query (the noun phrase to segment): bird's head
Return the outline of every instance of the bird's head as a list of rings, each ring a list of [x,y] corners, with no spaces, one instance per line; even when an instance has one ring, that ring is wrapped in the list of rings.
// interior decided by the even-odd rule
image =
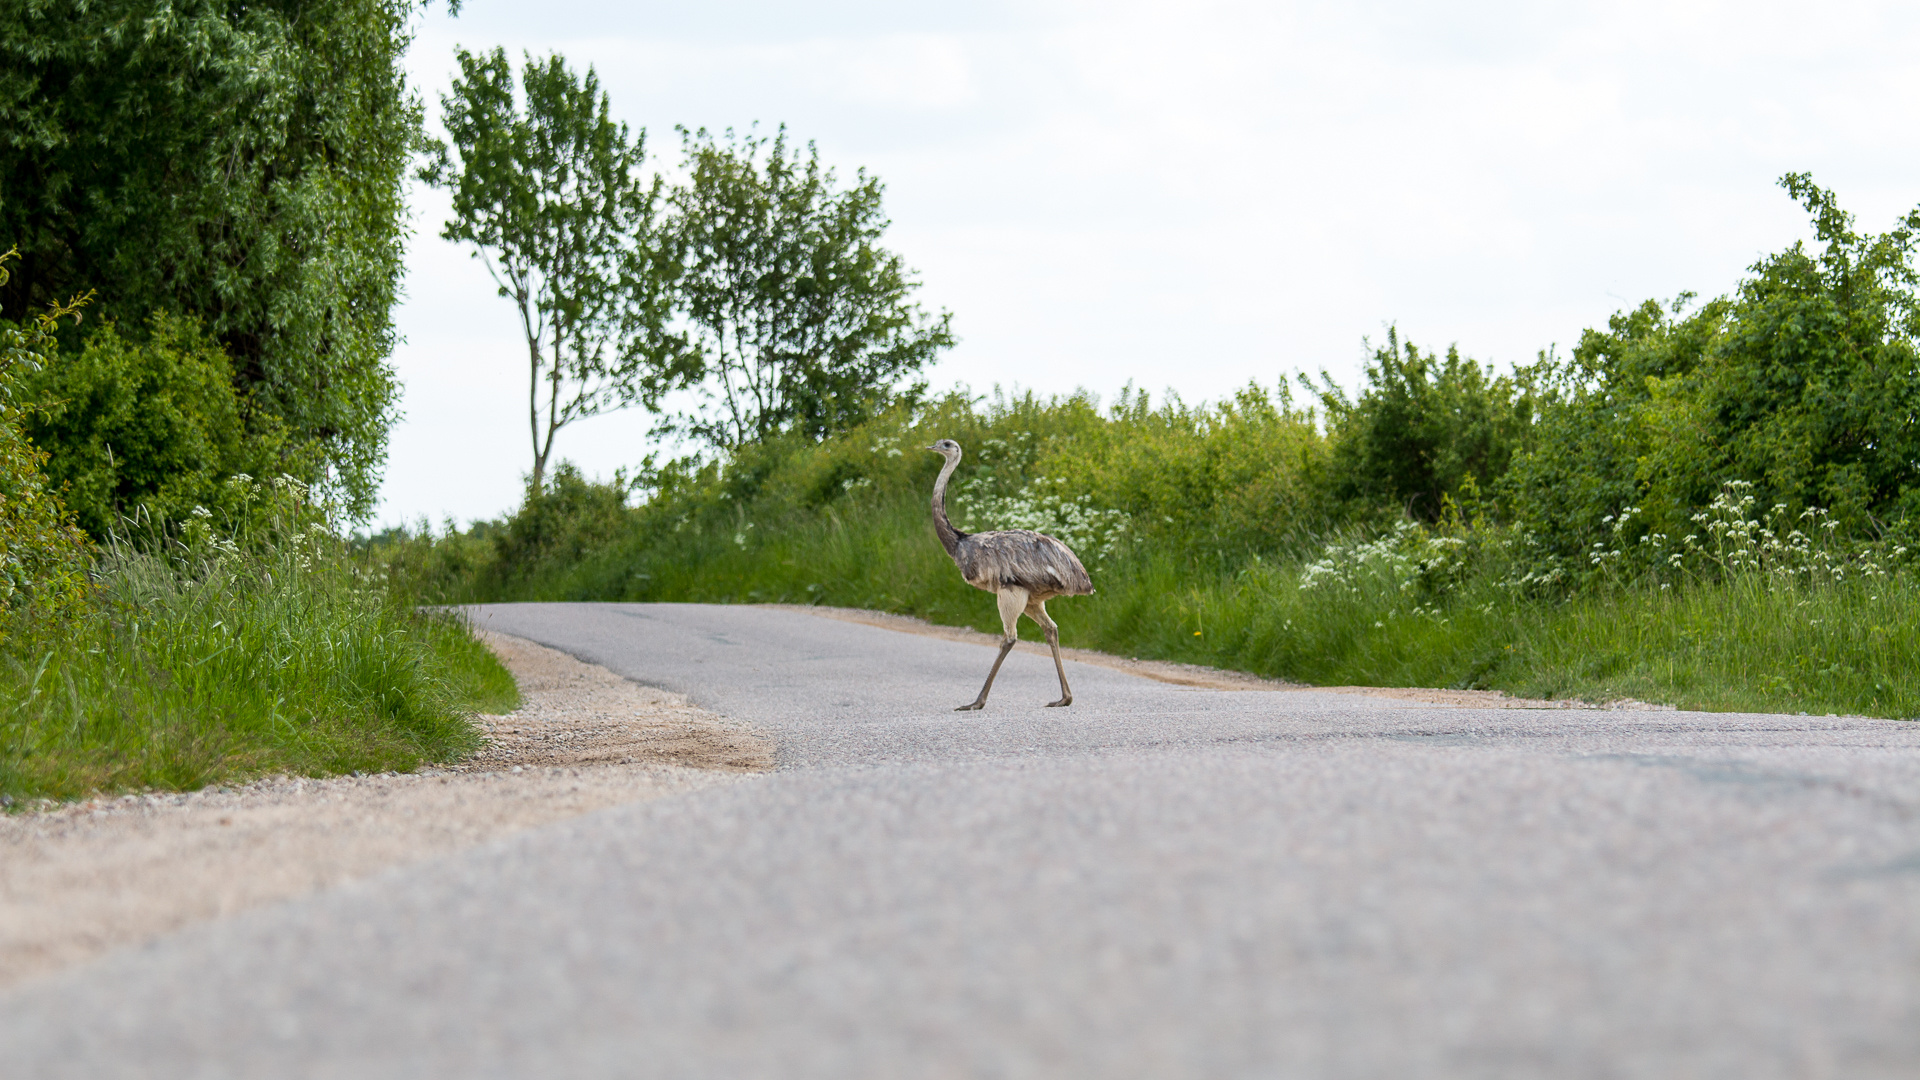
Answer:
[[[925,448],[950,459],[959,457],[961,449],[958,443],[950,439],[941,439]]]

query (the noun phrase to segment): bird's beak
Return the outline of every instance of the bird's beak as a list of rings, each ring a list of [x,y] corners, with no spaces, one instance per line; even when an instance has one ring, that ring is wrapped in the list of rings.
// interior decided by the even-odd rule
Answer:
[[[937,452],[935,447],[931,445],[922,448],[929,451],[935,451]]]

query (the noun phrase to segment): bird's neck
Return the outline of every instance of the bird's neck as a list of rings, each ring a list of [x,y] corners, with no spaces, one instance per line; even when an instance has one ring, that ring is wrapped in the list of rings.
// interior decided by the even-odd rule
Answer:
[[[956,555],[959,542],[965,535],[954,528],[948,517],[945,498],[949,479],[959,463],[958,455],[948,458],[935,483],[932,496],[931,507],[934,527],[939,540],[950,555]]]

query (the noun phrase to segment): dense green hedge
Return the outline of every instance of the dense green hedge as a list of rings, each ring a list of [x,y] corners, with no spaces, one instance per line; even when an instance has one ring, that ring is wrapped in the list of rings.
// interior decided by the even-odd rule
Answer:
[[[9,637],[18,622],[45,619],[60,620],[84,603],[90,547],[44,471],[47,455],[27,438],[26,426],[42,405],[22,384],[53,361],[55,318],[75,314],[75,306],[65,305],[41,313],[21,326],[0,325],[0,643]],[[14,252],[0,253],[0,286],[13,268]]]
[[[1910,537],[1920,513],[1920,317],[1913,254],[1920,231],[1920,210],[1879,236],[1858,233],[1830,194],[1797,174],[1782,182],[1811,213],[1819,247],[1798,245],[1760,261],[1732,294],[1690,308],[1690,295],[1663,306],[1651,301],[1615,316],[1605,330],[1588,330],[1567,362],[1546,361],[1525,373],[1542,397],[1538,418],[1503,487],[1513,517],[1564,559],[1577,560],[1609,531],[1608,518],[1635,507],[1634,538],[1659,534],[1676,539],[1692,531],[1690,518],[1730,479],[1749,482],[1762,506],[1823,507],[1850,535]]]
[[[50,457],[45,470],[84,529],[98,540],[135,522],[161,527],[182,522],[199,506],[231,518],[240,512],[229,480],[238,475],[273,475],[283,460],[284,429],[278,419],[235,391],[232,368],[225,353],[191,321],[164,314],[155,315],[144,333],[131,340],[109,321],[94,328],[80,347],[67,352],[25,380],[22,388],[44,406],[26,420],[25,432]]]
[[[19,0],[0,6],[0,243],[18,244],[23,260],[0,294],[0,317],[17,321],[85,289],[99,290],[98,312],[143,335],[156,311],[197,319],[230,356],[241,391],[282,425],[290,453],[279,469],[331,484],[350,509],[366,510],[375,496],[395,392],[389,357],[405,227],[404,175],[419,129],[420,108],[403,75],[412,0]]]

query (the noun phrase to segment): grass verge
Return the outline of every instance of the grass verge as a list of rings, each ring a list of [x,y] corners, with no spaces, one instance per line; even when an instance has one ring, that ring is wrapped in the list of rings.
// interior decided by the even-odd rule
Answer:
[[[316,532],[252,555],[228,545],[181,560],[121,549],[102,557],[92,609],[75,620],[17,627],[0,651],[0,790],[9,802],[33,798],[69,799],[115,789],[188,789],[275,773],[318,775],[358,771],[406,770],[467,755],[480,744],[472,711],[506,711],[518,702],[512,677],[463,624],[448,616],[422,614],[403,597],[369,585],[333,540]]]

